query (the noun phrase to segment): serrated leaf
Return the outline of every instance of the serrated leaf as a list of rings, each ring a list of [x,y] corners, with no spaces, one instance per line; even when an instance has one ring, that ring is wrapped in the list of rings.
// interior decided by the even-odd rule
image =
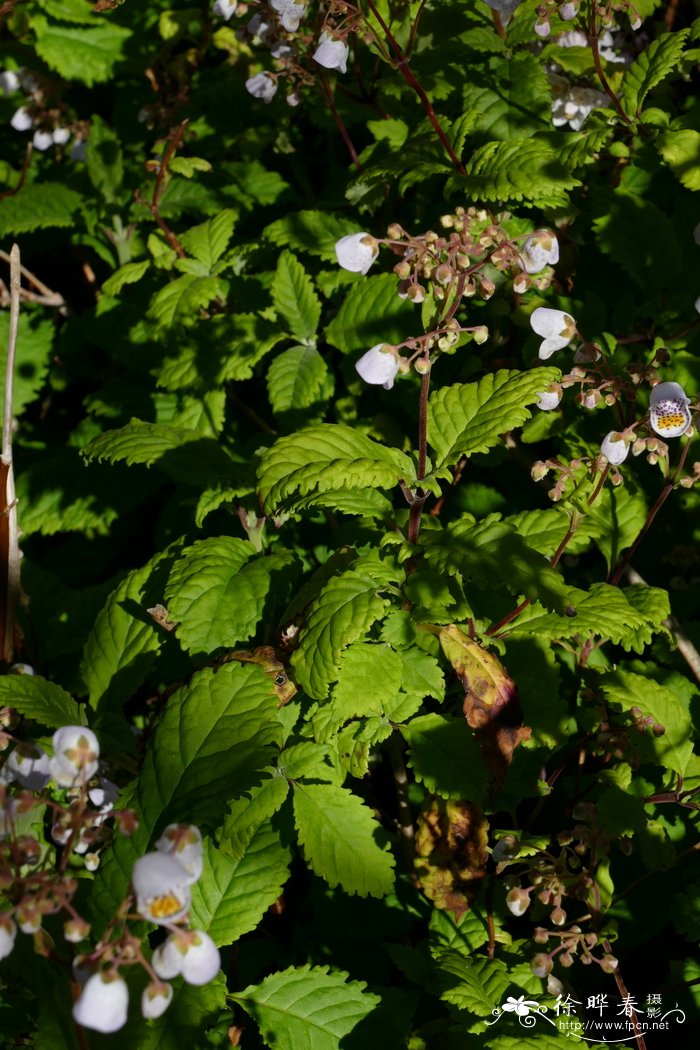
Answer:
[[[205,863],[202,875],[192,888],[193,927],[206,930],[218,946],[231,944],[256,927],[269,907],[277,900],[287,879],[291,853],[289,847],[283,845],[269,820],[260,824],[253,832],[242,855],[234,857],[215,846],[210,840],[205,840]]]
[[[377,844],[377,833],[381,830],[369,809],[349,790],[329,784],[294,784],[294,814],[300,842],[306,859],[315,873],[325,879],[332,888],[340,885],[345,892],[362,896],[383,897],[392,891],[394,883],[392,854]]]
[[[124,286],[128,284],[136,283],[143,277],[150,267],[150,260],[140,260],[142,261],[128,263],[116,270],[103,284],[102,289],[105,294],[111,296],[117,296]]]
[[[285,246],[335,261],[335,244],[342,237],[357,231],[356,224],[344,217],[327,212],[307,210],[288,214],[265,228],[262,235],[273,244]]]
[[[20,234],[51,227],[68,227],[73,225],[75,213],[83,206],[83,197],[72,189],[57,182],[38,182],[26,185],[17,193],[0,201],[0,236]]]
[[[669,165],[676,176],[685,187],[692,191],[700,191],[700,132],[692,129],[666,130],[656,139],[655,144],[663,158]]]
[[[643,493],[626,485],[613,488],[605,488],[591,510],[583,527],[590,528],[591,523],[595,528],[594,541],[606,560],[609,570],[616,563],[622,552],[630,546],[637,536],[644,523],[647,513],[647,505]]]
[[[650,587],[640,584],[636,584],[622,589],[627,602],[645,618],[645,625],[639,628],[631,629],[623,641],[623,647],[627,650],[631,649],[641,654],[647,645],[651,644],[654,635],[665,630],[664,623],[671,614],[668,592],[659,588]]]
[[[337,679],[342,650],[351,643],[362,637],[367,630],[384,612],[386,601],[378,595],[379,586],[370,575],[358,571],[349,571],[334,577],[322,588],[311,609],[305,626],[301,633],[298,647],[292,655],[291,661],[300,685],[311,698],[322,700],[327,696],[330,683]]]
[[[149,314],[158,325],[164,328],[170,327],[177,320],[184,322],[193,322],[198,319],[199,311],[214,300],[225,296],[225,286],[218,277],[185,274],[166,285],[153,296],[149,308]]]
[[[494,1009],[500,1005],[511,980],[504,963],[498,959],[474,958],[469,959],[455,952],[451,951],[441,956],[438,962],[439,971],[457,980],[450,981],[451,987],[441,994],[441,998],[463,1010],[467,1010],[481,1017],[491,1016]]]
[[[639,112],[648,93],[678,67],[688,35],[688,29],[664,34],[653,40],[649,45],[635,60],[624,74],[621,93],[623,106],[629,114],[635,114]]]
[[[271,511],[279,507],[294,505],[294,497],[356,487],[391,488],[401,479],[411,483],[415,478],[415,469],[411,460],[400,451],[380,444],[362,433],[342,424],[324,424],[306,428],[292,435],[279,439],[262,455],[258,474],[260,493],[266,508]]]
[[[190,483],[200,487],[207,484],[236,480],[237,466],[215,439],[204,437],[196,431],[133,419],[125,427],[103,433],[87,445],[83,451],[86,458],[131,464],[155,465],[181,483]]]
[[[37,675],[18,675],[12,674],[0,677],[0,706],[11,707],[27,718],[53,729],[68,725],[86,725],[85,709],[57,684]]]
[[[108,203],[116,199],[123,180],[123,158],[120,140],[116,133],[105,124],[99,116],[93,115],[90,124],[90,133],[87,140],[86,155],[86,166],[89,177],[94,187]]]
[[[366,350],[379,343],[400,343],[410,331],[412,307],[409,301],[398,298],[398,280],[394,275],[386,273],[363,278],[361,282],[352,286],[335,318],[325,329],[325,339],[344,353]]]
[[[207,272],[211,273],[214,267],[226,250],[232,234],[236,216],[235,212],[229,209],[224,209],[212,219],[188,230],[180,235],[180,240],[185,250],[204,266]]]
[[[170,171],[183,176],[188,179],[192,178],[196,172],[209,172],[213,169],[211,163],[203,158],[197,157],[190,157],[176,156],[169,161],[168,167]]]
[[[120,709],[144,680],[150,671],[165,636],[147,612],[147,608],[159,601],[172,555],[158,554],[143,567],[132,571],[112,592],[97,617],[85,644],[80,673],[87,688],[90,705],[100,711]]]
[[[491,141],[473,152],[466,166],[466,177],[460,180],[462,191],[474,198],[488,202],[514,201],[546,207],[565,204],[568,199],[568,191],[582,184],[559,161],[555,150],[541,140],[516,136],[505,142]]]
[[[360,779],[369,774],[369,762],[372,750],[378,744],[389,738],[393,732],[393,728],[386,717],[373,716],[349,723],[338,735],[335,740],[335,747],[339,763],[351,776]]]
[[[569,529],[570,517],[564,509],[523,511],[507,517],[503,520],[512,525],[529,546],[550,558],[554,554]],[[593,537],[598,535],[604,528],[603,523],[595,523],[589,515],[579,526],[566,548],[568,553],[578,554],[589,548]]]
[[[290,347],[274,359],[268,371],[267,378],[268,398],[275,414],[295,409],[307,408],[313,405],[321,396],[329,375],[327,366],[323,358],[315,348],[307,346]]]
[[[130,838],[119,836],[105,854],[93,890],[93,910],[106,921],[127,889],[135,859],[147,851],[150,842],[169,822],[193,822],[205,829],[215,827],[223,815],[228,802],[262,782],[272,762],[282,730],[277,715],[277,698],[270,680],[258,665],[230,662],[217,669],[206,668],[196,673],[187,684],[169,697],[147,745],[139,778],[125,802],[136,811],[140,825]]]
[[[687,709],[672,690],[654,681],[633,673],[619,669],[602,676],[600,683],[600,688],[608,701],[627,710],[638,707],[644,715],[653,718],[655,723],[665,728],[664,734],[658,737],[650,736],[649,741],[657,762],[682,777],[693,752],[691,718]]]
[[[248,797],[238,799],[230,804],[229,811],[218,833],[219,846],[224,852],[237,859],[242,858],[252,837],[260,826],[268,822],[283,804],[289,791],[289,784],[285,776],[275,770],[268,770],[264,772],[265,778],[248,793]]]
[[[473,734],[464,718],[452,717],[432,713],[414,718],[400,730],[410,746],[408,762],[418,780],[424,783],[430,793],[446,798],[466,800],[479,804],[483,802],[490,775]]]
[[[564,616],[572,606],[569,590],[562,578],[543,555],[529,547],[513,526],[500,520],[500,515],[491,515],[477,524],[470,516],[449,526],[444,533],[436,534],[427,551],[428,562],[442,575],[460,575],[468,590],[470,584],[480,588],[504,587],[516,595],[523,594],[532,601],[538,601],[546,608]]]
[[[68,80],[76,80],[90,86],[95,83],[106,82],[112,75],[114,67],[122,57],[125,42],[132,36],[132,30],[116,24],[113,20],[102,19],[100,24],[89,26],[70,26],[52,22],[34,14],[31,25],[36,37],[35,47],[38,54],[49,67]]]
[[[399,691],[403,672],[402,657],[388,645],[358,642],[351,645],[341,653],[338,674],[338,681],[333,690],[330,702],[322,705],[313,718],[314,736],[320,742],[326,742],[338,728],[351,718],[383,713],[384,704],[395,698]]]
[[[428,441],[437,454],[435,466],[439,467],[454,462],[461,456],[487,451],[499,441],[500,435],[522,424],[531,414],[528,406],[535,402],[539,393],[560,377],[558,369],[544,367],[521,372],[503,370],[488,374],[477,382],[444,387],[431,395],[428,408]]]
[[[254,633],[271,591],[283,581],[277,578],[288,575],[294,556],[288,552],[279,552],[252,560],[256,552],[251,542],[224,536],[199,541],[186,549],[173,567],[165,591],[165,600],[172,619],[178,621],[177,635],[185,649],[192,653],[210,653],[222,647],[232,647],[249,639]]]
[[[517,636],[527,634],[548,638],[585,638],[601,637],[616,644],[624,644],[630,632],[644,627],[647,622],[645,616],[630,604],[621,590],[606,583],[593,584],[588,593],[573,587],[569,590],[577,615],[572,618],[544,612],[536,603],[526,608],[508,629],[509,635]]]
[[[296,338],[303,342],[308,342],[314,338],[320,318],[321,310],[320,301],[314,290],[313,283],[301,264],[290,251],[284,251],[280,254],[272,288],[272,300],[281,325]]]

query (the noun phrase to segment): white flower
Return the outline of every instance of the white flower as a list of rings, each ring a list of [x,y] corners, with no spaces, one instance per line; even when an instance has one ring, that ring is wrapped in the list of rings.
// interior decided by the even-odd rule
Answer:
[[[504,22],[507,22],[522,0],[486,0],[487,5],[500,14]]]
[[[579,30],[571,30],[559,35],[556,39],[556,43],[561,47],[588,47],[588,36]]]
[[[337,39],[327,32],[322,32],[319,39],[319,43],[312,57],[320,65],[329,69],[338,69],[342,74],[347,72],[347,60],[349,51],[347,43],[343,40]]]
[[[192,883],[196,882],[202,874],[203,861],[202,840],[201,834],[197,826],[170,824],[164,831],[156,843],[156,850],[175,858],[188,875],[188,879]]]
[[[294,0],[269,0],[271,8],[276,12],[283,27],[289,32],[295,32],[298,28],[301,20],[306,11],[306,7],[304,3],[299,4],[294,2]]]
[[[220,970],[220,954],[211,937],[203,931],[191,930],[173,934],[153,953],[152,964],[159,977],[170,980],[181,973],[186,982],[193,985],[203,985],[212,980]]]
[[[368,233],[362,232],[345,236],[335,243],[335,249],[336,258],[341,267],[351,272],[357,272],[365,275],[368,271],[378,254],[378,241]]]
[[[58,127],[52,133],[52,138],[55,145],[64,145],[71,139],[71,131],[67,128],[62,128]]]
[[[189,909],[191,897],[190,886],[191,880],[189,875],[173,856],[160,852],[148,852],[134,863],[131,880],[136,899],[137,910],[144,918],[157,924],[168,924],[178,922],[186,916]]]
[[[545,38],[549,36],[551,32],[551,23],[545,19],[541,21],[537,20],[534,25],[534,30],[535,34],[543,38]]]
[[[65,726],[55,732],[52,738],[54,753],[51,763],[51,775],[59,786],[72,786],[77,783],[85,782],[92,778],[97,771],[100,751],[97,738],[91,730],[80,726]]]
[[[600,447],[600,452],[608,461],[611,465],[616,466],[620,465],[627,457],[629,450],[629,444],[616,432],[610,431],[603,440]]]
[[[25,675],[35,675],[36,673],[33,667],[26,663],[16,663],[10,666],[9,672],[10,674]]]
[[[689,407],[690,400],[686,395],[680,384],[673,382],[664,382],[654,387],[651,392],[650,399],[650,421],[653,430],[663,438],[671,438],[683,435],[691,425],[692,419]]]
[[[41,791],[49,780],[51,773],[49,756],[37,745],[30,746],[22,744],[17,746],[9,756],[3,771],[27,790]]]
[[[106,974],[96,973],[88,979],[79,998],[73,1006],[73,1016],[76,1022],[84,1027],[104,1033],[115,1032],[126,1024],[128,1003],[128,990],[125,981],[119,976],[112,977]]]
[[[599,38],[599,49],[601,57],[606,61],[613,63],[625,63],[626,60],[624,56],[617,53],[614,49],[614,40],[610,30],[605,30]]]
[[[165,1011],[171,1003],[173,996],[173,990],[170,984],[158,982],[159,983],[152,982],[143,990],[141,1001],[141,1009],[143,1017],[149,1019],[154,1019],[160,1017]]]
[[[538,1002],[526,1000],[524,995],[516,999],[509,996],[501,1008],[505,1012],[513,1012],[518,1016],[527,1016],[531,1009],[539,1010],[539,1006]]]
[[[96,871],[100,863],[100,856],[94,852],[92,853],[86,853],[84,859],[85,866],[86,870],[93,872]]]
[[[120,794],[120,790],[118,786],[104,777],[101,777],[98,785],[89,789],[88,796],[90,800],[100,811],[100,813],[107,813],[111,811]]]
[[[377,344],[365,353],[355,364],[356,370],[364,381],[372,385],[382,385],[388,390],[392,388],[399,369],[399,363],[397,357],[393,351],[393,347],[389,347],[385,344]]]
[[[537,334],[545,337],[539,348],[539,358],[543,360],[547,359],[556,351],[568,345],[576,332],[576,321],[563,311],[540,307],[534,310],[530,317],[530,325]]]
[[[246,27],[246,32],[252,37],[256,37],[263,43],[270,30],[270,24],[264,21],[263,16],[257,12],[249,21]]]
[[[555,127],[560,127],[568,123],[572,129],[578,131],[594,108],[607,105],[609,101],[605,95],[591,88],[579,87],[572,87],[567,79],[557,74],[550,74],[549,81],[553,91],[552,110],[552,121]]]
[[[43,152],[50,148],[53,144],[53,136],[51,132],[38,130],[34,132],[33,140],[33,144],[36,149]]]
[[[215,0],[213,7],[213,14],[227,21],[235,14],[238,5],[236,0]]]
[[[520,251],[521,262],[525,271],[529,274],[539,273],[546,265],[555,265],[559,260],[559,249],[557,237],[549,230],[543,229],[537,231],[526,239]]]
[[[273,58],[280,60],[290,59],[296,56],[297,52],[297,48],[292,44],[286,41],[281,41],[270,49],[270,53]]]
[[[17,74],[13,71],[3,71],[0,75],[0,90],[3,94],[8,95],[18,90],[20,86],[20,80]]]
[[[266,103],[269,103],[275,95],[278,86],[275,77],[270,74],[265,72],[261,72],[246,80],[245,85],[246,89],[253,97],[261,99]]]
[[[12,952],[16,938],[17,930],[16,924],[8,915],[0,914],[0,959],[6,958]]]
[[[13,129],[19,131],[25,131],[30,129],[33,124],[33,119],[29,111],[26,107],[20,107],[14,114],[10,121],[10,124]]]
[[[562,397],[562,392],[560,387],[558,390],[544,391],[537,394],[537,407],[543,411],[551,411],[557,408],[561,401]]]
[[[559,15],[562,20],[566,21],[571,20],[576,17],[579,7],[579,3],[575,2],[565,2],[559,9]]]

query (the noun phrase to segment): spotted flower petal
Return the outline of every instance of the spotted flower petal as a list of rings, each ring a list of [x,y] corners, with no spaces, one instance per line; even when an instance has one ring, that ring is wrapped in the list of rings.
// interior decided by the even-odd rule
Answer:
[[[652,429],[664,439],[676,437],[683,435],[691,425],[692,419],[689,407],[690,400],[679,383],[672,382],[664,382],[654,387],[651,392],[650,399],[650,420]]]

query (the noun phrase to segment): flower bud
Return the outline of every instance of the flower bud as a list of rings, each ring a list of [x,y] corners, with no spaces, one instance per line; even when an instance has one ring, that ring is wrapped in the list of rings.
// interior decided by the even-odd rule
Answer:
[[[13,950],[17,932],[17,926],[9,915],[0,912],[0,959],[6,958]]]
[[[480,292],[485,301],[491,298],[495,291],[495,284],[490,278],[481,278],[479,285]]]
[[[411,284],[407,290],[407,297],[413,302],[417,304],[422,303],[425,298],[425,289],[419,284]]]
[[[443,286],[449,284],[452,280],[454,276],[454,272],[448,263],[443,263],[436,268],[434,276],[436,281]]]
[[[601,969],[606,973],[612,974],[617,970],[619,963],[616,957],[610,954],[605,954],[601,962]]]
[[[403,232],[402,228],[399,224],[393,223],[387,229],[387,237],[391,240],[401,240],[403,236]]]
[[[506,896],[506,905],[514,916],[522,916],[530,905],[530,896],[528,891],[518,888],[513,888]]]
[[[547,391],[540,392],[537,396],[537,407],[544,411],[551,411],[557,408],[561,401],[563,394],[560,387],[555,387],[554,389]]]
[[[405,280],[410,277],[411,269],[409,263],[404,260],[402,260],[394,266],[393,271],[400,279]]]
[[[627,457],[629,450],[629,446],[623,437],[616,432],[610,431],[603,440],[600,447],[600,452],[612,466],[617,466],[624,462]]]
[[[518,294],[524,294],[529,288],[531,283],[527,275],[523,273],[516,275],[513,281],[513,291]]]
[[[78,943],[86,938],[90,934],[91,925],[79,916],[70,919],[64,925],[64,936],[67,942]]]
[[[530,963],[530,967],[533,974],[538,977],[543,978],[547,976],[553,970],[553,965],[551,957],[544,953],[537,953],[532,959]]]
[[[170,984],[159,981],[149,983],[143,991],[141,999],[141,1009],[143,1017],[147,1019],[154,1019],[160,1017],[165,1011],[171,1003],[173,996],[173,989]]]
[[[553,924],[557,926],[562,926],[566,921],[567,916],[565,911],[560,907],[555,907],[550,914],[550,918]]]
[[[484,344],[489,339],[489,331],[487,326],[484,325],[478,326],[473,329],[472,334],[474,342],[478,345]]]
[[[252,97],[260,99],[266,103],[270,103],[277,91],[278,86],[276,78],[271,74],[267,72],[261,72],[247,79],[245,83],[246,89]]]

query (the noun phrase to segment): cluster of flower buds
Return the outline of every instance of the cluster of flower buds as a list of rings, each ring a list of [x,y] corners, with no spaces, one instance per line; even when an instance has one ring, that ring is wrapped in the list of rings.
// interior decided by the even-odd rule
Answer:
[[[42,152],[48,150],[52,145],[65,146],[71,138],[72,132],[70,128],[60,125],[61,113],[57,110],[47,110],[44,101],[44,92],[40,81],[34,74],[24,69],[0,71],[0,95],[12,95],[23,92],[26,97],[24,103],[14,112],[9,125],[17,132],[25,132],[33,130],[32,144],[34,148]]]
[[[191,899],[191,887],[201,876],[203,865],[201,833],[194,825],[168,825],[155,845],[155,849],[141,857],[134,863],[131,880],[134,901],[139,916],[170,931],[166,940],[157,947],[149,961],[142,953],[141,942],[127,931],[123,931],[113,940],[107,932],[94,951],[75,960],[77,975],[83,985],[82,991],[73,1008],[73,1016],[81,1026],[105,1033],[117,1031],[126,1023],[129,997],[127,985],[120,972],[121,967],[137,963],[146,970],[150,979],[141,996],[141,1012],[146,1019],[160,1017],[172,1001],[173,991],[170,981],[179,976],[192,985],[204,985],[216,976],[220,967],[220,952],[209,935],[186,925]]]
[[[551,951],[536,953],[531,960],[530,967],[534,975],[541,978],[548,977],[552,972],[555,958],[565,968],[571,967],[580,952],[580,962],[584,965],[597,964],[604,973],[613,974],[618,966],[618,959],[604,949],[601,956],[594,954],[593,949],[598,945],[598,935],[592,932],[584,933],[578,925],[574,925],[565,931],[552,931],[541,927],[535,928],[534,941],[545,946],[552,937],[559,941]]]
[[[581,6],[581,0],[544,0],[536,9],[537,16],[534,26],[534,30],[537,35],[543,38],[549,37],[551,30],[551,24],[552,18],[557,17],[564,21],[572,21],[578,17]],[[641,19],[633,4],[628,0],[608,0],[606,4],[596,4],[595,9],[596,15],[605,30],[615,26],[615,17],[618,13],[627,16],[631,29],[636,30],[641,27]],[[502,0],[487,0],[492,7],[497,9]],[[510,6],[514,8],[517,4],[511,2]]]
[[[267,49],[275,63],[274,71],[265,70],[254,74],[246,80],[246,89],[254,97],[268,103],[272,101],[282,80],[287,84],[287,103],[294,107],[300,103],[303,89],[314,84],[319,67],[345,74],[349,51],[347,37],[363,20],[363,14],[351,5],[335,1],[330,4],[320,33],[300,30],[307,11],[306,0],[268,0],[257,5],[257,9],[239,34],[241,38],[252,42],[258,47]],[[236,3],[231,0],[214,0],[214,14],[228,21],[235,14],[248,14],[251,4]],[[303,63],[307,55],[316,65],[310,68]]]

